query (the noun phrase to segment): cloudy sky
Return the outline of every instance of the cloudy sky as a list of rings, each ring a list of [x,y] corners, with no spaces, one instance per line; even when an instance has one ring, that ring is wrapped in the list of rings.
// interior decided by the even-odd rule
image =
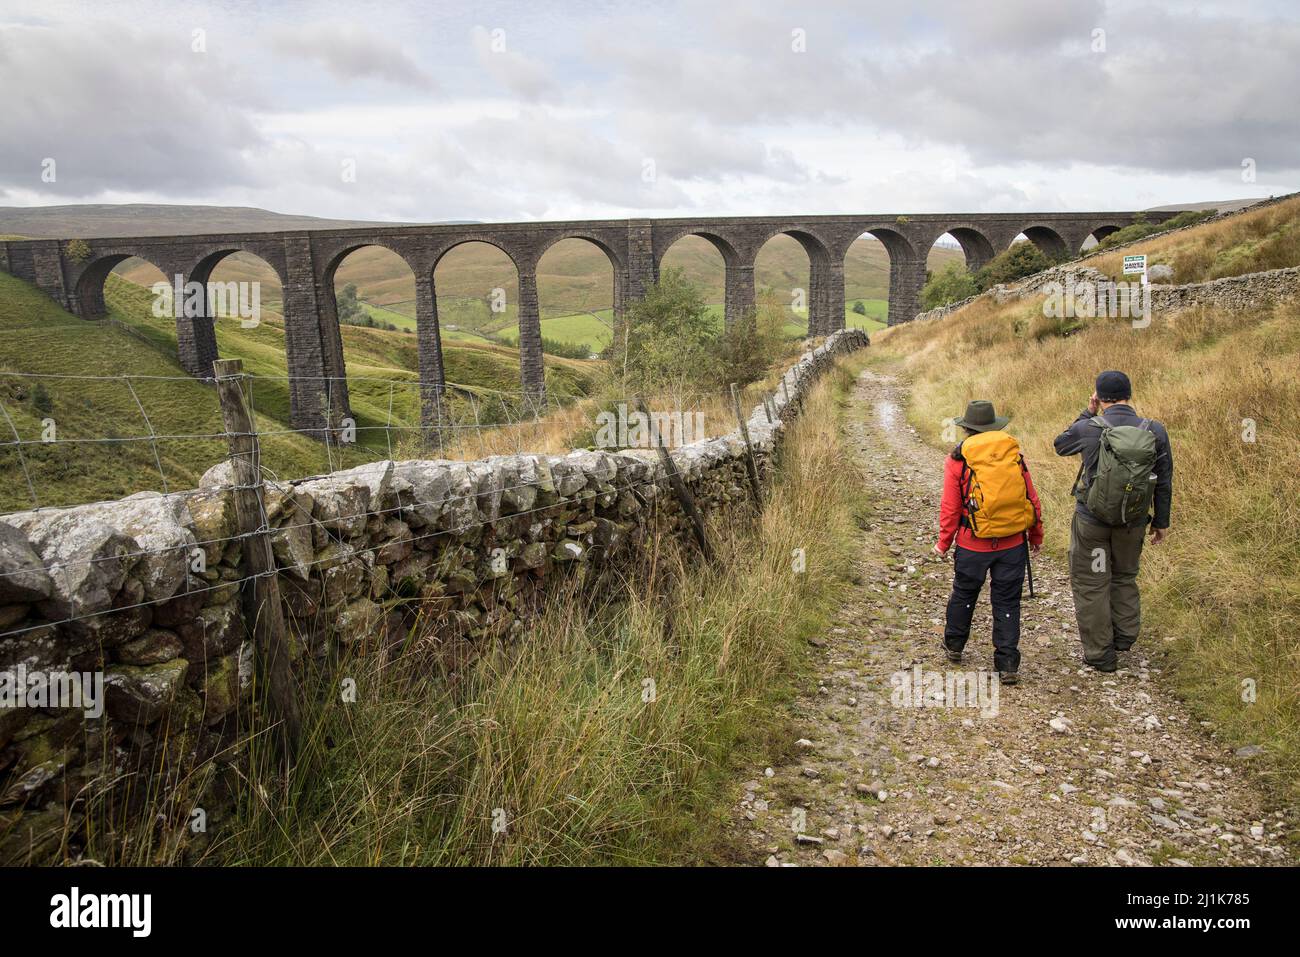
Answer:
[[[1125,208],[1275,194],[1300,188],[1300,8],[1292,2],[1040,0],[791,3],[588,0],[505,2],[84,0],[0,0],[0,206],[84,202],[160,202],[258,206],[289,213],[385,220],[499,220],[713,214],[1046,210]],[[53,158],[55,181],[41,175]]]

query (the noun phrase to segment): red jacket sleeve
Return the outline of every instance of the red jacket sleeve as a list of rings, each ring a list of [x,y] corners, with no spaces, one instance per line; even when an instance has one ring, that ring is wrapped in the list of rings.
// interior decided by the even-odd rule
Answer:
[[[949,455],[945,459],[945,466],[943,490],[940,508],[940,531],[938,546],[941,551],[947,551],[951,546],[959,528],[962,511],[962,493],[960,487],[962,463]]]
[[[1024,463],[1024,472],[1027,494],[1033,506],[1035,513],[1035,523],[1028,532],[1028,540],[1030,545],[1036,547],[1041,545],[1043,537],[1042,507],[1031,476],[1027,463]]]

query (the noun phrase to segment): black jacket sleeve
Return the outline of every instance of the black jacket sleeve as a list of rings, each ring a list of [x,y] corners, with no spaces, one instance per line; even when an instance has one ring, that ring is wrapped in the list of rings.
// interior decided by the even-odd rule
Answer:
[[[1084,449],[1083,433],[1092,418],[1092,413],[1085,409],[1054,441],[1054,448],[1058,456],[1071,456],[1081,453]]]
[[[1170,526],[1172,491],[1173,461],[1171,445],[1167,431],[1163,425],[1156,423],[1154,429],[1157,441],[1157,454],[1155,467],[1156,483],[1154,494],[1154,515],[1151,526],[1155,529],[1164,529]]]

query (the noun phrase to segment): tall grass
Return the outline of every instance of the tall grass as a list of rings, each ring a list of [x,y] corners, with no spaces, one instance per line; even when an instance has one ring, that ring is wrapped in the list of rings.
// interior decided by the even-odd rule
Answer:
[[[246,743],[248,761],[234,763],[236,811],[211,818],[207,834],[178,841],[174,834],[133,839],[130,859],[211,864],[646,864],[728,860],[730,843],[720,840],[730,807],[729,786],[791,741],[779,703],[789,695],[800,663],[796,652],[836,606],[851,572],[857,483],[844,481],[847,456],[836,421],[854,373],[844,360],[815,388],[781,452],[781,467],[761,517],[713,516],[710,530],[718,556],[707,566],[693,549],[661,537],[645,546],[639,568],[554,588],[542,614],[520,638],[478,644],[440,642],[432,620],[417,627],[394,659],[371,646],[308,682],[320,691],[308,708],[302,754],[286,776],[259,740]],[[807,568],[797,572],[792,553],[804,548]],[[355,682],[355,701],[344,700],[348,681]],[[98,847],[99,858],[116,859],[111,847]]]
[[[1154,237],[1150,240],[1114,253],[1100,255],[1088,262],[1117,281],[1122,279],[1122,256],[1146,252],[1149,264],[1167,264],[1173,266],[1175,283],[1198,282],[1300,265],[1300,196],[1262,209],[1233,216],[1192,229]]]
[[[625,395],[613,383],[600,384],[597,396],[551,405],[546,414],[484,429],[458,428],[449,430],[445,445],[437,451],[438,457],[453,460],[474,460],[494,455],[525,454],[565,454],[575,448],[595,447],[601,425],[597,418],[603,410],[617,414],[617,405],[624,404],[628,416],[636,414],[635,396]],[[700,391],[683,386],[662,389],[643,398],[651,413],[680,414],[693,424],[698,420],[702,425],[702,434],[692,434],[691,440],[722,435],[736,429],[734,403],[728,391]],[[766,378],[738,390],[742,413],[747,416],[752,408],[760,404],[763,393],[771,394],[780,376],[774,371]],[[427,458],[430,454],[417,436],[409,436],[394,444],[394,458]],[[666,436],[664,441],[670,443],[675,440]]]
[[[1289,800],[1300,795],[1300,471],[1300,383],[1295,374],[1300,353],[1300,304],[1295,300],[1247,312],[1230,313],[1202,308],[1156,317],[1148,328],[1136,329],[1126,320],[1088,320],[1067,337],[1052,334],[1043,326],[1041,299],[999,306],[982,300],[937,322],[897,327],[872,340],[877,359],[902,369],[913,384],[911,416],[916,427],[939,447],[944,418],[960,414],[969,398],[987,398],[1012,419],[1009,429],[1020,438],[1044,500],[1048,547],[1063,556],[1073,504],[1068,492],[1079,460],[1056,458],[1050,442],[1085,406],[1098,371],[1124,369],[1133,380],[1135,408],[1169,427],[1175,462],[1172,532],[1167,543],[1143,554],[1144,652],[1168,645],[1185,697],[1233,743],[1262,745],[1269,754],[1266,777]],[[1249,700],[1247,680],[1255,683],[1258,700]]]

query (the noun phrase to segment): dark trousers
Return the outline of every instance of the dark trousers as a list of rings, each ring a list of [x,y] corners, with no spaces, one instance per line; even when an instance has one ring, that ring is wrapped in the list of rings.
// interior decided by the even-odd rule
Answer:
[[[1027,545],[1022,544],[1016,547],[992,552],[975,551],[956,547],[954,557],[955,574],[952,593],[947,608],[944,642],[952,651],[962,651],[968,639],[975,605],[986,577],[990,580],[993,623],[994,663],[997,671],[1017,671],[1019,667],[1020,604],[1028,557]]]

